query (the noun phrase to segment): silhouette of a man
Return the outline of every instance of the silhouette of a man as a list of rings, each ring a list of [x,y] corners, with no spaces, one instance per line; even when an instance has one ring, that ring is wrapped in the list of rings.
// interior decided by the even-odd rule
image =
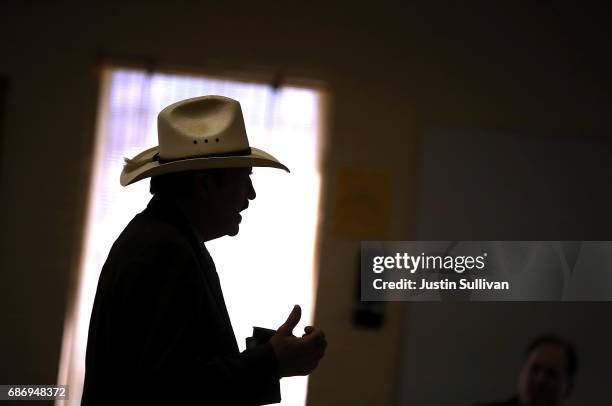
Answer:
[[[308,325],[302,338],[293,336],[292,331],[300,319],[301,309],[296,305],[283,325],[265,342],[240,352],[227,311],[215,265],[204,244],[213,239],[239,233],[240,214],[256,196],[250,177],[252,167],[265,166],[289,170],[271,155],[249,146],[240,106],[236,100],[218,96],[204,96],[175,103],[162,110],[158,117],[159,146],[148,150],[127,161],[120,178],[123,186],[151,176],[152,198],[146,209],[133,219],[115,242],[101,272],[90,322],[82,405],[137,404],[162,400],[175,404],[254,405],[280,402],[279,380],[283,377],[306,375],[313,371],[324,354],[326,343],[323,331]]]

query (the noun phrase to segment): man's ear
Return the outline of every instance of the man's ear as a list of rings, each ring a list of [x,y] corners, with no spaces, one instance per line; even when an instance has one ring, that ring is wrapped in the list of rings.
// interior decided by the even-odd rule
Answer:
[[[198,191],[208,192],[222,188],[223,181],[221,178],[222,174],[212,173],[199,173],[195,175],[195,180],[196,186]]]
[[[202,173],[197,173],[194,177],[194,185],[195,189],[198,193],[203,192],[207,192],[211,190],[211,186],[209,177],[206,174]]]

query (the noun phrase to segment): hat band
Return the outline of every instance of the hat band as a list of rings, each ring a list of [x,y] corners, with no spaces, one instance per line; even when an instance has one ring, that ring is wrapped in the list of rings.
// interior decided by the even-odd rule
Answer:
[[[173,159],[163,159],[159,156],[159,152],[155,154],[152,159],[162,164],[192,159],[203,158],[229,157],[250,155],[252,151],[250,147],[242,150],[223,153],[212,154],[204,155],[199,155],[179,158]]]

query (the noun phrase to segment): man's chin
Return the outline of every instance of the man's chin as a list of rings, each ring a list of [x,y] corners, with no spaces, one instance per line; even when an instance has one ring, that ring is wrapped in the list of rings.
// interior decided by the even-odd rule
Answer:
[[[237,224],[236,227],[229,231],[226,235],[231,236],[231,237],[236,236],[239,232],[239,227]]]

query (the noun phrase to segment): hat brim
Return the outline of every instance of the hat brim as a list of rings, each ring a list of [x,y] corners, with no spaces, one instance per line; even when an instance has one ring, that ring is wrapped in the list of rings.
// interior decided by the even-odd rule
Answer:
[[[185,159],[164,163],[152,160],[155,155],[159,152],[159,147],[156,146],[141,153],[136,157],[140,160],[150,161],[143,165],[130,170],[125,166],[121,174],[120,179],[121,186],[125,186],[146,178],[171,173],[195,170],[222,168],[261,167],[269,167],[281,169],[289,172],[288,168],[271,155],[262,150],[251,147],[251,153],[247,155],[215,157],[206,157]]]

